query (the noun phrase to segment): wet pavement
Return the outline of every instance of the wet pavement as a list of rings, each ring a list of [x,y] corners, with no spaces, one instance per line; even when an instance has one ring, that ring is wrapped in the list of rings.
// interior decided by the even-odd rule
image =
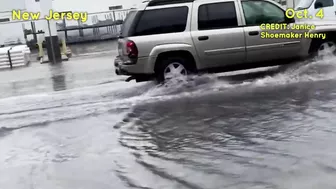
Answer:
[[[115,40],[107,40],[109,41],[104,41],[88,43],[78,44],[69,45],[70,50],[71,48],[72,53],[75,57],[82,56],[80,57],[86,56],[90,56],[90,57],[94,56],[109,55],[111,56],[112,54],[113,56],[118,52],[117,49],[117,41]]]
[[[0,71],[0,97],[6,97],[39,93],[63,90],[68,89],[106,83],[107,82],[112,82],[116,80],[122,80],[126,77],[115,77],[115,71],[113,65],[116,52],[112,51],[108,51],[99,53],[99,51],[86,51],[74,55],[69,61],[65,61],[61,64],[51,64],[47,63],[41,64],[37,62],[33,62],[27,67],[20,67],[10,70]],[[80,46],[75,48],[80,48]]]
[[[336,168],[334,164],[336,157],[334,145],[336,141],[336,118],[334,114],[336,107],[336,73],[335,58],[312,63],[270,68],[260,74],[252,74],[248,70],[240,76],[214,75],[197,76],[187,82],[173,82],[158,86],[151,82],[138,83],[122,81],[123,77],[116,77],[113,68],[113,54],[106,54],[102,56],[80,56],[60,65],[32,64],[28,67],[0,73],[0,188],[27,189],[71,189],[75,188],[86,189],[136,188],[147,189],[175,189],[270,188],[278,189],[335,188]]]

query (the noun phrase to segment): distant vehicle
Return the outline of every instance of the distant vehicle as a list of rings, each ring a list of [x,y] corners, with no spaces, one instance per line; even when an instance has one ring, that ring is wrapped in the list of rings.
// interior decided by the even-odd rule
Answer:
[[[221,72],[230,69],[241,69],[261,67],[281,64],[289,60],[307,58],[325,52],[328,46],[334,52],[336,48],[336,22],[313,22],[309,24],[315,24],[316,28],[296,30],[262,30],[261,23],[278,23],[290,26],[302,24],[298,19],[285,17],[285,11],[279,3],[269,0],[153,0],[142,3],[139,8],[130,12],[124,22],[118,42],[118,55],[114,62],[117,75],[130,75],[128,81],[134,78],[137,82],[155,79],[160,82],[169,79],[199,72]],[[298,38],[262,38],[263,32],[281,32],[287,34],[294,32],[308,33],[313,34],[327,34],[325,39],[304,37]]]
[[[305,10],[305,9],[310,13],[308,14],[316,15],[319,10],[322,9],[323,9],[323,15],[324,13],[323,20],[332,20],[336,21],[336,0],[300,0],[298,4],[296,5],[295,10]]]

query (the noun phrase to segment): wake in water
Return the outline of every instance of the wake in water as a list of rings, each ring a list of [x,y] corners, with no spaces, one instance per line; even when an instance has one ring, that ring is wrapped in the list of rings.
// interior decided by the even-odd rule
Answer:
[[[336,56],[329,56],[327,57],[307,62],[299,62],[294,64],[279,66],[275,69],[273,68],[255,78],[248,78],[249,73],[244,73],[238,80],[232,79],[235,76],[222,76],[219,74],[196,76],[192,76],[187,80],[173,80],[161,85],[156,86],[143,95],[148,96],[159,96],[179,94],[188,93],[193,94],[215,92],[238,87],[247,86],[255,87],[262,86],[269,86],[289,84],[312,81],[331,80],[336,79]]]
[[[288,66],[280,66],[270,71],[266,71],[261,77],[244,79],[246,75],[251,74],[248,72],[237,80],[232,79],[232,76],[227,76],[227,73],[221,74],[194,76],[187,80],[173,80],[162,85],[154,85],[152,82],[140,84],[129,84],[125,85],[118,82],[96,86],[50,93],[7,98],[0,100],[0,105],[2,108],[0,111],[0,128],[12,129],[47,125],[51,123],[70,120],[109,113],[118,112],[118,113],[130,110],[134,107],[146,103],[153,103],[182,98],[198,97],[225,91],[235,92],[233,89],[263,87],[324,80],[331,80],[336,79],[336,57],[329,57],[327,58],[307,63],[306,62],[298,63]]]
[[[249,72],[242,74],[242,77],[238,77],[240,79],[233,80],[231,76],[217,74],[209,75],[207,74],[199,76],[192,76],[186,80],[172,80],[164,84],[155,86],[142,94],[142,95],[130,98],[124,101],[133,102],[131,107],[134,107],[148,103],[156,103],[164,101],[175,100],[183,98],[193,98],[210,95],[215,93],[227,91],[236,92],[239,88],[243,89],[250,88],[254,89],[257,87],[267,87],[285,85],[306,82],[311,82],[325,80],[331,80],[336,79],[336,57],[330,57],[308,62],[301,62],[269,69],[262,74],[257,74],[259,77],[250,78],[247,74],[254,75]],[[121,125],[128,124],[134,121],[133,118],[133,113],[126,116],[125,119],[115,125],[115,129],[121,127]],[[132,113],[132,108],[130,110]]]
[[[141,99],[129,114],[119,123],[114,126],[120,130],[119,142],[130,154],[131,160],[125,164],[124,161],[116,161],[120,166],[116,171],[122,180],[139,188],[157,188],[170,186],[170,188],[277,188],[284,185],[286,180],[280,179],[279,183],[272,179],[288,175],[288,169],[295,171],[292,167],[302,163],[299,148],[286,151],[288,143],[284,145],[286,150],[272,146],[277,141],[300,132],[287,129],[285,125],[294,128],[307,120],[311,121],[311,114],[305,116],[300,110],[291,112],[283,106],[277,110],[276,106],[284,103],[283,98],[275,92],[272,99],[282,98],[279,101],[275,100],[265,108],[258,104],[264,100],[264,96],[251,99],[231,99],[226,95],[218,95],[221,100],[213,100],[206,95],[212,93],[219,94],[231,92],[236,96],[241,95],[239,89],[253,88],[252,89],[308,82],[336,79],[336,60],[334,56],[327,59],[296,63],[289,66],[281,66],[271,70],[271,74],[263,74],[263,76],[245,80],[241,79],[234,81],[230,76],[211,75],[193,76],[187,80],[173,80],[161,85],[154,87],[140,97]],[[180,98],[189,98],[193,97],[190,101],[176,100]],[[300,114],[304,119],[295,121]],[[307,176],[306,171],[295,176],[302,175]],[[206,98],[194,98],[197,96],[206,96]],[[165,103],[157,103],[162,99]],[[258,97],[255,93],[249,95]],[[293,94],[288,94],[290,100]],[[289,114],[295,114],[295,119]],[[249,96],[241,92],[244,97]],[[228,98],[223,102],[221,98]],[[317,166],[313,172],[319,170]],[[267,174],[255,174],[263,172]],[[175,100],[166,102],[173,98]],[[298,108],[303,105],[299,103]]]
[[[331,56],[321,59],[316,59],[311,62],[301,62],[290,66],[286,68],[284,72],[281,72],[276,75],[272,77],[268,77],[256,80],[256,84],[260,85],[285,84],[314,81],[330,80],[336,79],[336,57],[329,57]]]

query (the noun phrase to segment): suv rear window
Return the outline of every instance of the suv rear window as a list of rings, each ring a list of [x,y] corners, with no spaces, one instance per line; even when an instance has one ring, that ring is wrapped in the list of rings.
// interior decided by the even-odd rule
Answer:
[[[198,29],[201,30],[207,30],[216,29],[229,28],[238,26],[238,24],[236,12],[234,2],[226,2],[222,3],[214,3],[201,5],[199,8],[198,17]]]
[[[128,36],[132,26],[133,21],[134,21],[138,11],[134,10],[132,11],[130,11],[127,15],[127,16],[122,25],[120,36],[122,37],[126,37]]]
[[[177,7],[160,9],[150,10],[145,10],[142,14],[140,19],[135,29],[134,36],[149,35],[157,34],[172,33],[181,32],[185,31],[186,27],[187,20],[188,14],[188,9],[187,5],[182,7]]]

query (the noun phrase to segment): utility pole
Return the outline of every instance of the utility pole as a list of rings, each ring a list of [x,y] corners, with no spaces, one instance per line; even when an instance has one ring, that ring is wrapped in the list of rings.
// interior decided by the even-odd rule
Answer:
[[[61,51],[59,45],[59,41],[57,32],[56,21],[54,20],[45,20],[44,26],[45,38],[47,52],[49,61],[53,63],[57,63],[62,61]],[[52,0],[40,0],[41,15],[44,19],[44,17],[49,15],[50,10],[53,10],[52,5]]]

